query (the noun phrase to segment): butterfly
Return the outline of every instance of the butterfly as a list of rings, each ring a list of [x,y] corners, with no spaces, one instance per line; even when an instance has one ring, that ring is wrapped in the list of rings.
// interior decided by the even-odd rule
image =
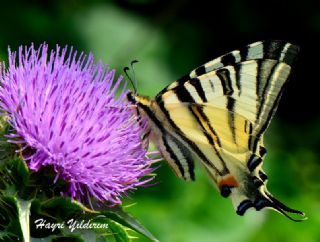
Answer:
[[[263,136],[277,108],[278,104],[291,70],[291,66],[299,51],[297,46],[283,41],[273,40],[256,42],[238,50],[233,51],[200,66],[163,89],[154,99],[129,92],[127,98],[137,109],[137,114],[149,121],[149,136],[177,176],[185,180],[195,180],[194,160],[198,158],[220,193],[224,197],[230,197],[238,215],[242,215],[251,207],[258,211],[264,208],[270,208],[275,210],[295,221],[302,221],[293,218],[288,214],[292,213],[304,216],[303,212],[290,208],[275,198],[266,188],[267,176],[262,169],[262,165],[266,152],[263,140]]]

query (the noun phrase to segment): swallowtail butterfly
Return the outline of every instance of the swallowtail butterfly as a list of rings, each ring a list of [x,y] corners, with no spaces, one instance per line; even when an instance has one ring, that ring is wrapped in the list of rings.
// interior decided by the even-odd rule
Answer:
[[[301,221],[291,218],[288,213],[298,214],[304,216],[302,212],[288,207],[273,197],[266,188],[267,176],[262,169],[263,160],[266,154],[266,149],[263,142],[263,136],[276,110],[286,82],[290,73],[292,63],[298,54],[299,47],[283,41],[263,41],[251,44],[239,50],[232,51],[197,68],[166,87],[153,99],[138,95],[132,92],[128,92],[128,100],[137,107],[138,115],[148,118],[150,125],[150,137],[178,177],[187,180],[195,180],[194,165],[194,158],[199,159],[223,197],[231,197],[234,206],[238,215],[242,215],[250,208],[254,208],[258,211],[264,208],[270,208],[275,210],[295,221]]]

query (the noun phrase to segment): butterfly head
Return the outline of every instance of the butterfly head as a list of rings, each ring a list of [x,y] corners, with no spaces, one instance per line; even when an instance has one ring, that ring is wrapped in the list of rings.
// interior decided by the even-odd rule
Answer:
[[[130,65],[131,67],[132,73],[132,77],[131,78],[128,72],[130,69],[129,67],[124,67],[124,69],[123,69],[125,74],[132,85],[134,91],[129,91],[127,94],[127,99],[131,104],[136,105],[136,106],[141,108],[141,106],[150,106],[151,101],[150,98],[143,96],[138,95],[137,92],[137,83],[134,70],[133,65],[139,61],[135,60],[132,60]]]
[[[134,93],[136,92],[128,92],[127,95],[127,99],[131,104],[135,105],[140,108],[144,106],[150,106],[151,104],[151,99],[149,97],[143,96],[141,96]]]
[[[137,103],[137,101],[135,97],[137,96],[131,91],[130,90],[127,94],[127,99],[131,104],[136,105]]]

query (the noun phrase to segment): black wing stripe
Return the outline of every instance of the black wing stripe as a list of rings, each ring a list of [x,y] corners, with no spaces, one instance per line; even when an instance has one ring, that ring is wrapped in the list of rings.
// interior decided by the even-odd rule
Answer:
[[[195,100],[194,99],[187,89],[183,86],[179,86],[179,88],[176,88],[174,91],[176,95],[181,102],[186,102],[195,103]],[[159,104],[162,102],[158,102]]]
[[[268,176],[261,170],[259,170],[259,175],[260,179],[264,182],[268,179]]]
[[[139,107],[143,109],[150,119],[160,130],[163,136],[162,139],[167,152],[169,153],[171,157],[175,162],[180,172],[182,177],[186,178],[186,173],[179,159],[175,154],[174,152],[175,148],[174,148],[169,144],[168,139],[169,135],[167,131],[164,128],[162,124],[154,114],[151,109],[147,106],[142,104],[143,103],[138,103]],[[176,143],[176,147],[178,147],[181,152],[181,154],[185,154],[183,158],[186,160],[188,167],[188,172],[191,179],[193,181],[195,177],[194,172],[194,166],[191,155],[184,147],[181,143],[176,140],[173,136],[170,136],[171,140]]]
[[[210,86],[212,90],[210,91],[215,92],[215,89],[213,81],[210,79],[208,79]]]
[[[259,146],[259,154],[262,159],[265,155],[266,155],[267,151],[265,147],[261,146]]]
[[[251,45],[247,46],[241,49],[240,50],[241,61],[245,61],[248,60],[248,51],[251,47],[249,46]]]
[[[195,180],[194,165],[192,158],[192,156],[188,149],[183,146],[179,140],[172,136],[167,133],[164,133],[162,139],[163,137],[163,142],[166,148],[166,150],[170,155],[179,169],[180,172],[182,176],[186,180]],[[180,162],[185,161],[184,163],[187,165],[187,170],[185,170],[185,166]]]
[[[209,119],[208,118],[204,113],[201,106],[199,105],[191,105],[192,108],[196,108],[196,110],[200,115],[201,117],[207,124],[211,133],[214,135],[216,142],[220,148],[222,145],[219,137],[214,129],[211,124]],[[199,124],[200,121],[201,122],[198,117],[193,110],[191,110],[193,115],[193,117],[194,115]],[[209,134],[207,134],[209,138],[211,143],[214,144],[214,142],[212,138]],[[200,126],[204,128],[202,124]]]
[[[168,141],[168,137],[166,137],[165,133],[163,133],[162,140],[167,152],[169,153],[172,160],[174,160],[174,161],[178,168],[182,177],[186,180],[185,173],[184,169],[177,156],[176,157],[174,150],[177,148],[173,148],[172,145],[170,145]]]
[[[299,47],[291,44],[290,43],[286,43],[284,47],[284,49],[280,56],[280,61],[281,61],[291,66],[296,59],[299,51]]]
[[[178,79],[177,82],[179,86],[182,85],[189,80],[190,80],[190,76],[188,74],[186,75],[185,75]]]
[[[274,72],[277,68],[277,66],[281,63],[273,60],[267,60],[261,61],[263,60],[259,60],[255,63],[257,64],[256,75],[256,94],[258,98],[264,98],[264,97],[266,93],[266,88],[268,87],[270,80],[273,76],[275,72]]]
[[[258,165],[262,163],[262,159],[254,154],[252,154],[247,163],[247,166],[250,172],[253,172],[256,168]]]
[[[264,54],[264,58],[266,59],[270,59],[279,60],[280,56],[281,53],[286,42],[282,41],[265,41],[263,46]]]
[[[231,96],[232,95],[234,91],[232,87],[232,83],[230,75],[230,71],[227,69],[220,69],[216,71],[216,73],[219,78],[220,79],[223,90],[223,94],[229,96]]]
[[[176,83],[176,86],[180,86],[185,84],[184,83],[190,80],[190,76],[187,74],[185,75],[180,78],[175,82],[173,83]],[[172,89],[169,87],[173,84],[171,84],[169,85],[160,92],[157,95],[155,99],[157,100],[157,99],[161,100],[161,96],[169,90]]]
[[[239,64],[237,64],[232,67],[234,67],[236,82],[237,89],[239,90],[238,96],[239,95],[240,97],[241,93],[241,81],[240,83],[241,75],[241,66],[243,65]]]
[[[262,65],[262,60],[257,60],[256,75],[256,92],[257,98],[261,97],[260,92],[259,93],[262,78],[261,73],[262,75],[262,69],[261,71]]]
[[[195,73],[197,77],[198,76],[205,74],[207,72],[205,66],[204,67],[203,65],[195,69]]]
[[[255,152],[258,146],[259,141],[263,133],[264,133],[268,126],[276,110],[280,100],[282,93],[284,89],[284,88],[285,83],[281,88],[281,89],[271,109],[268,114],[267,118],[264,124],[260,129],[258,133],[256,134],[255,138],[252,143],[252,150]]]
[[[229,53],[221,57],[221,63],[225,66],[230,65],[234,65],[236,62],[236,58],[234,53],[232,52]]]
[[[208,118],[203,111],[201,106],[199,105],[191,105],[189,108],[189,109],[191,113],[194,117],[195,119],[202,128],[203,132],[209,143],[213,148],[215,153],[220,161],[222,165],[223,169],[223,171],[219,173],[225,175],[229,173],[230,173],[226,165],[226,163],[220,154],[212,137],[207,131],[202,122],[201,119],[209,126],[209,128],[213,135],[215,135],[216,138],[220,147],[221,147],[221,143],[218,136],[217,135],[213,128],[210,124],[210,122]]]
[[[264,41],[263,44],[263,48],[264,54],[263,58],[266,59],[272,59],[277,60],[281,62],[283,62],[291,66],[296,59],[299,51],[299,47],[295,45],[285,42],[287,41],[278,40],[274,40],[270,41]]]
[[[191,150],[197,154],[200,159],[213,169],[216,173],[221,175],[220,171],[213,165],[198,147],[195,143],[188,139],[181,130],[170,117],[170,113],[168,111],[165,107],[163,100],[159,98],[157,101],[158,104],[160,109],[165,116],[167,120],[175,131],[175,132],[184,143],[186,143]],[[193,98],[191,96],[188,92],[187,90],[183,91],[183,96],[180,98],[187,98],[191,103]],[[186,89],[184,88],[178,88],[181,89]]]
[[[192,78],[189,83],[193,86],[203,102],[207,102],[207,99],[204,91],[201,85],[201,83],[199,79],[197,78]]]
[[[259,107],[256,116],[256,120],[260,120],[259,119],[261,115],[262,110],[265,104],[266,99],[269,92],[270,86],[272,85],[271,81],[273,77],[273,76],[277,70],[277,68],[279,65],[280,64],[275,64],[272,68],[271,72],[268,77],[262,92],[262,94],[261,96],[257,96],[261,98],[261,104],[260,102]],[[257,91],[259,94],[259,89]],[[256,82],[260,82],[260,80]],[[260,86],[256,87],[259,88],[259,87]]]
[[[245,119],[244,129],[245,133],[250,134],[252,134],[253,130],[253,126],[252,123],[246,120]]]
[[[232,135],[234,143],[236,144],[236,138],[235,121],[235,117],[234,113],[235,107],[235,99],[228,97],[227,100],[227,109],[231,112],[228,112],[228,120]]]

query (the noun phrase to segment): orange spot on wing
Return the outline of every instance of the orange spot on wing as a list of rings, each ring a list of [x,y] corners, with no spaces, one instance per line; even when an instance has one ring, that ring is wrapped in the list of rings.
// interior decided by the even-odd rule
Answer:
[[[218,185],[220,189],[224,186],[235,187],[239,186],[239,184],[235,178],[235,177],[229,174],[230,175],[227,175],[221,178],[221,179],[218,183]]]

